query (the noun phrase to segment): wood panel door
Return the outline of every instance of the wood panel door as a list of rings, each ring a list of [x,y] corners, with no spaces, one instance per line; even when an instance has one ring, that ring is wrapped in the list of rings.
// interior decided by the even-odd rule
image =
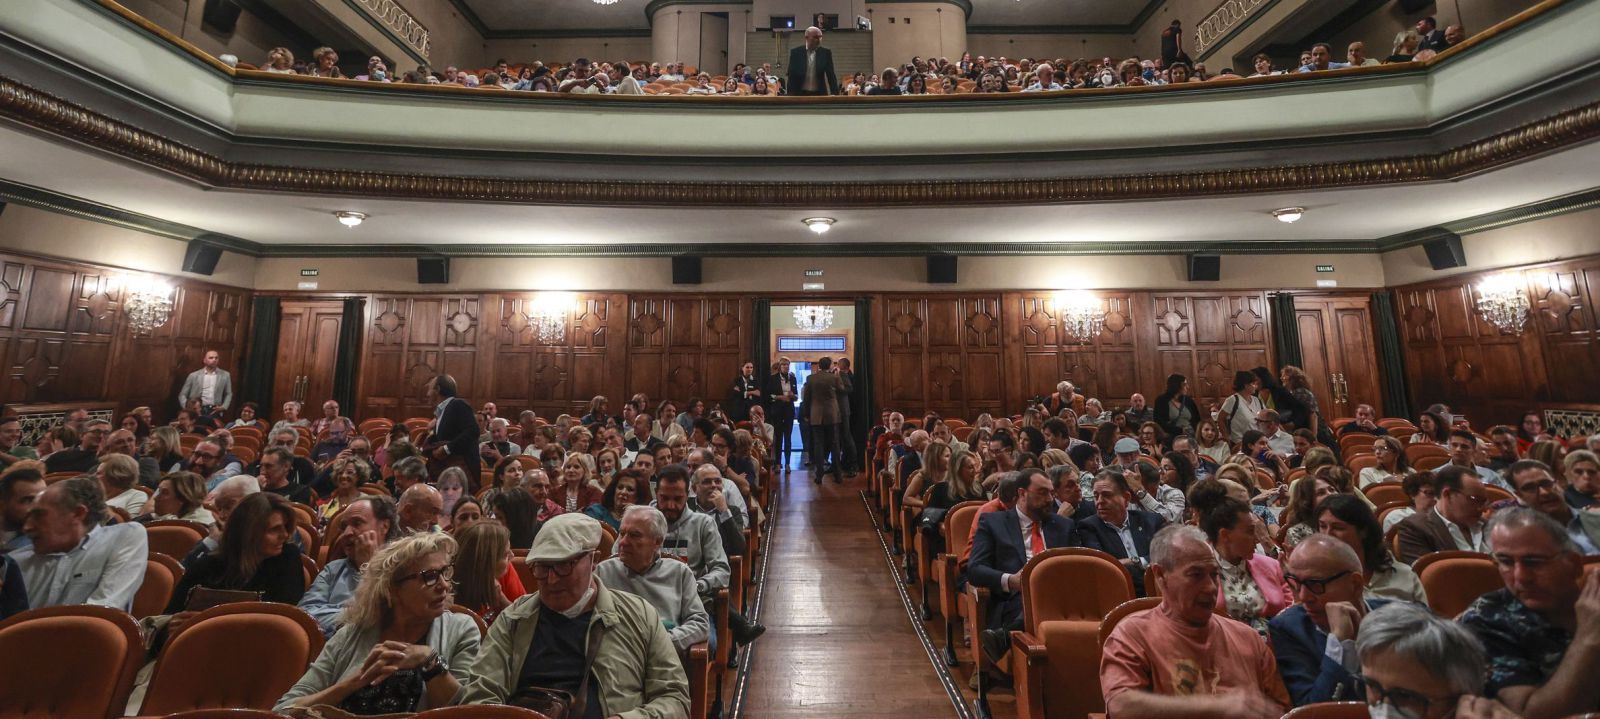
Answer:
[[[278,409],[285,401],[294,400],[316,407],[332,396],[343,317],[342,303],[335,301],[284,301],[281,305],[281,313],[274,383],[274,406],[264,410],[276,418]],[[321,416],[319,412],[307,410],[309,416]]]
[[[1377,362],[1369,297],[1296,297],[1295,311],[1301,346],[1302,362],[1325,419],[1354,416],[1355,406],[1369,403],[1383,416],[1387,416]]]

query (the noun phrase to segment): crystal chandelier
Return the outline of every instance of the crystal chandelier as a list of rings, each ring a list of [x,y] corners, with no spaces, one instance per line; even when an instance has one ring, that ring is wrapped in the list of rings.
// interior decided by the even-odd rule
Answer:
[[[529,320],[536,333],[539,344],[552,345],[563,343],[566,338],[566,328],[567,310],[571,303],[566,293],[542,293],[536,296],[532,304]]]
[[[1521,334],[1529,314],[1530,306],[1529,300],[1519,285],[1516,277],[1506,274],[1490,276],[1478,284],[1476,307],[1483,318],[1502,332],[1510,334]]]
[[[1059,292],[1056,297],[1056,306],[1061,329],[1081,343],[1086,344],[1102,332],[1106,313],[1102,301],[1091,293],[1079,290]]]
[[[610,5],[614,4],[619,0],[593,0],[596,4],[603,5]]]
[[[169,321],[173,307],[173,287],[165,281],[151,277],[128,278],[125,284],[125,292],[123,307],[128,327],[134,336],[146,336]]]
[[[829,329],[833,320],[833,311],[831,307],[820,305],[803,305],[794,307],[793,316],[798,330],[808,333],[820,333]]]

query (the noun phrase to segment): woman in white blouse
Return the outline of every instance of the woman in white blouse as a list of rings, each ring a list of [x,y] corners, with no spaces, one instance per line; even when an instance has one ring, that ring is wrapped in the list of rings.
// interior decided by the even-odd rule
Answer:
[[[1390,436],[1379,436],[1374,443],[1373,450],[1378,462],[1375,466],[1362,468],[1358,477],[1358,487],[1363,490],[1371,485],[1386,482],[1399,482],[1413,471],[1408,464],[1403,447],[1398,439]]]
[[[1197,439],[1195,450],[1201,455],[1209,458],[1218,465],[1225,464],[1232,453],[1230,445],[1223,436],[1215,420],[1208,419],[1200,421],[1196,429]]]

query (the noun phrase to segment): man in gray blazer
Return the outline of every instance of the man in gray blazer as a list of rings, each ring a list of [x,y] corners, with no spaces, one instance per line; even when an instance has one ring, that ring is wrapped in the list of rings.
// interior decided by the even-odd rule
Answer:
[[[834,368],[831,357],[823,357],[816,364],[816,368],[807,379],[803,391],[808,396],[809,422],[813,435],[813,447],[812,458],[815,483],[820,484],[824,475],[833,474],[837,484],[843,481],[839,455],[839,431],[842,418],[839,401],[844,391],[843,383]]]
[[[216,350],[207,350],[203,357],[203,367],[189,374],[186,379],[178,397],[179,407],[187,407],[189,400],[198,399],[202,406],[202,411],[209,412],[214,408],[228,409],[232,399],[231,378],[228,372],[218,367],[220,356]]]

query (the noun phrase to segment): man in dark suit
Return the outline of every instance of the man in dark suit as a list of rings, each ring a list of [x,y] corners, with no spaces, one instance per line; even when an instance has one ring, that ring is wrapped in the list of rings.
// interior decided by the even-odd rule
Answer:
[[[766,378],[764,396],[768,403],[766,410],[768,418],[774,429],[774,454],[783,470],[788,471],[788,454],[792,448],[790,445],[792,428],[795,417],[794,401],[796,392],[797,382],[795,375],[790,370],[790,364],[788,358],[780,358],[780,362],[774,363],[772,373]]]
[[[836,483],[842,483],[843,478],[839,453],[839,425],[841,418],[838,400],[843,388],[842,382],[836,372],[831,358],[823,357],[816,363],[816,370],[808,378],[803,390],[809,405],[809,421],[812,433],[812,461],[816,474],[813,481],[820,484],[823,476],[833,473]]]
[[[842,386],[838,401],[840,412],[840,451],[842,455],[842,464],[847,472],[854,474],[858,471],[859,456],[853,435],[851,404],[854,392],[854,376],[849,359],[841,358],[836,362],[838,375]]]
[[[1130,571],[1138,596],[1145,596],[1144,574],[1149,565],[1151,539],[1165,524],[1165,520],[1158,515],[1130,508],[1133,492],[1121,471],[1114,469],[1106,469],[1097,474],[1093,485],[1096,515],[1080,523],[1078,529],[1082,546],[1103,551],[1117,558]]]
[[[1361,695],[1362,690],[1355,674],[1340,660],[1328,654],[1330,636],[1341,646],[1341,656],[1353,658],[1361,621],[1369,612],[1387,604],[1387,600],[1365,598],[1366,580],[1360,559],[1343,541],[1326,534],[1312,534],[1294,547],[1285,579],[1297,603],[1280,612],[1269,621],[1269,640],[1278,661],[1278,670],[1295,705],[1349,700]]]
[[[1472,470],[1454,465],[1448,465],[1439,469],[1434,475],[1433,488],[1437,502],[1432,510],[1411,515],[1396,525],[1399,559],[1409,565],[1425,554],[1438,551],[1457,550],[1488,552],[1482,517],[1487,495],[1480,477]]]
[[[1441,52],[1449,47],[1443,31],[1438,28],[1436,19],[1432,16],[1426,16],[1417,22],[1416,29],[1421,39],[1417,50],[1432,50],[1436,52]]]
[[[840,87],[834,68],[830,49],[820,46],[823,33],[820,28],[814,26],[806,28],[803,46],[792,48],[787,69],[787,93],[792,96],[815,96],[840,94]]]
[[[1034,467],[1020,472],[1014,510],[992,512],[980,515],[975,536],[972,541],[968,577],[973,584],[991,589],[992,594],[986,626],[981,639],[981,647],[990,660],[999,665],[1009,645],[1009,632],[1022,629],[1023,619],[1021,571],[1031,558],[1047,549],[1079,545],[1077,526],[1073,520],[1054,512],[1054,487],[1044,472]]]
[[[440,374],[428,382],[426,390],[428,400],[436,404],[433,430],[424,443],[424,449],[427,454],[430,476],[437,477],[447,466],[456,465],[466,471],[469,478],[480,477],[481,462],[478,450],[479,427],[471,404],[457,396],[457,383],[450,375]]]

